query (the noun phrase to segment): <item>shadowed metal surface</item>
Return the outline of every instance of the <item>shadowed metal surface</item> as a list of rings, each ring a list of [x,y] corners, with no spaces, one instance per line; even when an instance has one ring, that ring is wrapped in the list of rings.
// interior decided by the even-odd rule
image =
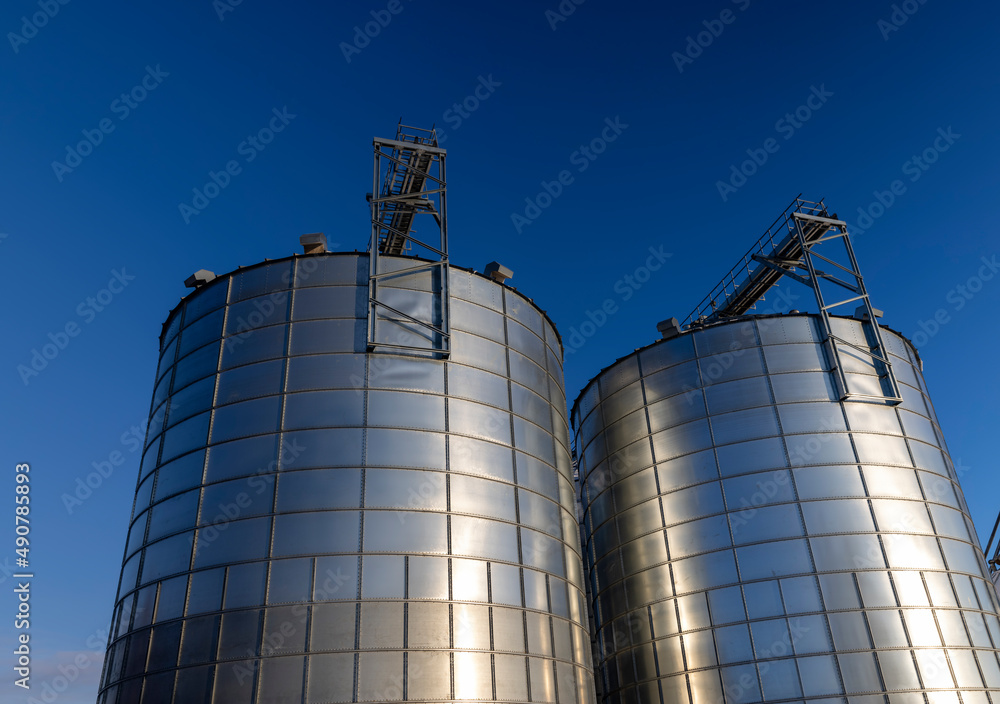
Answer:
[[[445,361],[366,352],[369,265],[366,254],[299,256],[239,270],[200,287],[174,310],[164,327],[151,414],[98,703],[102,704],[446,701],[463,699],[593,704],[593,686],[568,441],[559,338],[547,318],[523,296],[482,276],[451,268],[452,357]],[[394,307],[409,314],[430,311],[431,272],[405,277],[405,288],[382,284]],[[401,320],[390,342],[420,334]],[[386,265],[412,266],[413,259],[385,257]]]
[[[579,459],[585,563],[597,632],[596,667],[605,702],[738,703],[815,700],[896,704],[903,702],[1000,702],[998,601],[975,538],[975,532],[923,380],[915,350],[898,334],[882,330],[904,401],[896,407],[838,400],[822,347],[817,316],[791,315],[737,319],[661,341],[616,362],[591,382],[576,401],[572,416]],[[841,356],[852,386],[878,393],[878,375],[870,358]],[[865,345],[860,321],[832,317],[834,334]]]

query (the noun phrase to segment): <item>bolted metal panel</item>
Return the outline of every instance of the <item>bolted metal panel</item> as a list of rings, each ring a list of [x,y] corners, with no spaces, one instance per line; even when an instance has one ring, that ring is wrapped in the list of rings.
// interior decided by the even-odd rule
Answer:
[[[151,413],[98,703],[436,701],[460,700],[594,704],[594,682],[588,640],[582,564],[575,510],[558,336],[531,301],[487,277],[453,268],[455,354],[448,360],[367,351],[367,254],[315,254],[270,262],[218,277],[185,298],[164,327]],[[386,280],[381,291],[401,310],[423,311],[427,292]],[[403,267],[413,260],[383,255],[386,267]]]
[[[817,317],[743,317],[662,340],[621,360],[590,382],[574,405],[572,420],[578,457],[583,544],[599,691],[606,702],[750,702],[828,698],[902,691],[939,700],[987,701],[984,690],[1000,695],[998,602],[974,534],[954,465],[948,455],[911,344],[895,332],[882,331],[904,401],[897,406],[842,401],[829,380],[829,366],[816,337]],[[846,368],[853,381],[878,383],[877,368],[861,364]],[[863,338],[862,320],[834,319],[841,336]]]

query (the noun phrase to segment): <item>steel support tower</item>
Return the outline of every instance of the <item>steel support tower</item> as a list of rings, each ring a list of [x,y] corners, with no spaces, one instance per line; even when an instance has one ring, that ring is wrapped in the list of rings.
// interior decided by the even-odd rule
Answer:
[[[399,123],[395,139],[374,139],[373,191],[369,196],[372,230],[368,251],[370,255],[368,349],[446,358],[451,350],[448,302],[448,253],[446,175],[446,150],[439,147],[435,130],[411,127]],[[383,292],[381,284],[390,278],[396,287],[407,287],[407,279],[412,282],[412,288],[429,292],[432,298],[429,309],[402,310]],[[420,254],[411,267],[386,266],[381,255],[396,256],[411,253]],[[436,227],[437,236],[424,237],[417,229],[418,215],[431,216],[420,218],[422,222],[432,221]]]
[[[754,310],[770,288],[786,277],[813,289],[818,306],[823,345],[829,360],[834,381],[841,400],[875,401],[897,406],[902,400],[876,318],[881,314],[872,307],[850,240],[845,222],[828,213],[824,201],[813,202],[796,197],[744,256],[683,322],[689,328],[726,320]],[[854,354],[871,361],[878,373],[882,395],[853,392],[849,387],[843,364],[844,354]],[[831,314],[848,314],[843,307],[851,304],[857,306],[853,313],[861,319],[866,342],[863,347],[836,335],[831,327]],[[837,242],[842,245],[838,263],[835,259]]]

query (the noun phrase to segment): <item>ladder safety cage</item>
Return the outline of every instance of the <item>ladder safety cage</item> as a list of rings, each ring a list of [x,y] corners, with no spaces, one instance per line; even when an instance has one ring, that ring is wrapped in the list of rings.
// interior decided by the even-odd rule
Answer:
[[[394,139],[374,138],[373,190],[369,195],[372,229],[369,245],[369,304],[367,347],[369,351],[381,350],[443,358],[450,354],[446,172],[446,150],[439,147],[435,130],[407,126],[400,122]],[[432,299],[429,312],[414,299],[412,311],[401,310],[407,298],[398,295],[398,289],[411,290],[415,299],[429,290]],[[427,238],[417,228],[418,222],[432,222],[431,233]],[[383,258],[421,255],[410,264]]]
[[[769,289],[785,277],[812,288],[818,305],[822,341],[840,400],[858,400],[896,405],[902,401],[891,362],[876,319],[881,314],[872,307],[853,249],[845,222],[828,213],[823,201],[809,201],[796,197],[744,256],[683,322],[685,328],[696,327],[755,311]],[[843,361],[845,354],[869,360],[878,377],[882,394],[860,393],[850,389]],[[838,309],[844,314],[860,317],[865,339],[863,346],[834,334],[831,319]],[[838,293],[828,301],[821,284]],[[837,241],[843,245],[839,262],[834,259]],[[849,313],[840,307],[855,303],[856,308]],[[781,312],[776,310],[760,310],[761,314]]]

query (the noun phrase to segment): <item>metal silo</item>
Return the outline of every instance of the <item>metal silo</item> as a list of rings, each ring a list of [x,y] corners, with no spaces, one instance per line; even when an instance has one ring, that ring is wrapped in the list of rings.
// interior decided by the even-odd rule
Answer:
[[[663,324],[664,339],[617,361],[592,380],[575,403],[572,416],[579,462],[585,561],[597,635],[595,667],[605,702],[741,702],[823,700],[830,702],[987,702],[1000,696],[998,605],[959,484],[929,398],[916,350],[903,336],[874,324],[862,281],[850,282],[862,304],[854,318],[823,314],[713,315],[759,283],[764,266],[734,278],[688,326]],[[820,209],[789,216],[792,226],[837,218]],[[810,243],[770,260],[805,265]]]
[[[207,271],[191,277],[197,288],[170,314],[161,337],[161,356],[98,704],[448,701],[465,700],[593,704],[593,686],[566,419],[561,343],[550,321],[531,301],[502,283],[502,268],[491,278],[434,261],[387,254],[327,254],[321,237],[304,238],[308,254],[259,264],[215,278]]]

